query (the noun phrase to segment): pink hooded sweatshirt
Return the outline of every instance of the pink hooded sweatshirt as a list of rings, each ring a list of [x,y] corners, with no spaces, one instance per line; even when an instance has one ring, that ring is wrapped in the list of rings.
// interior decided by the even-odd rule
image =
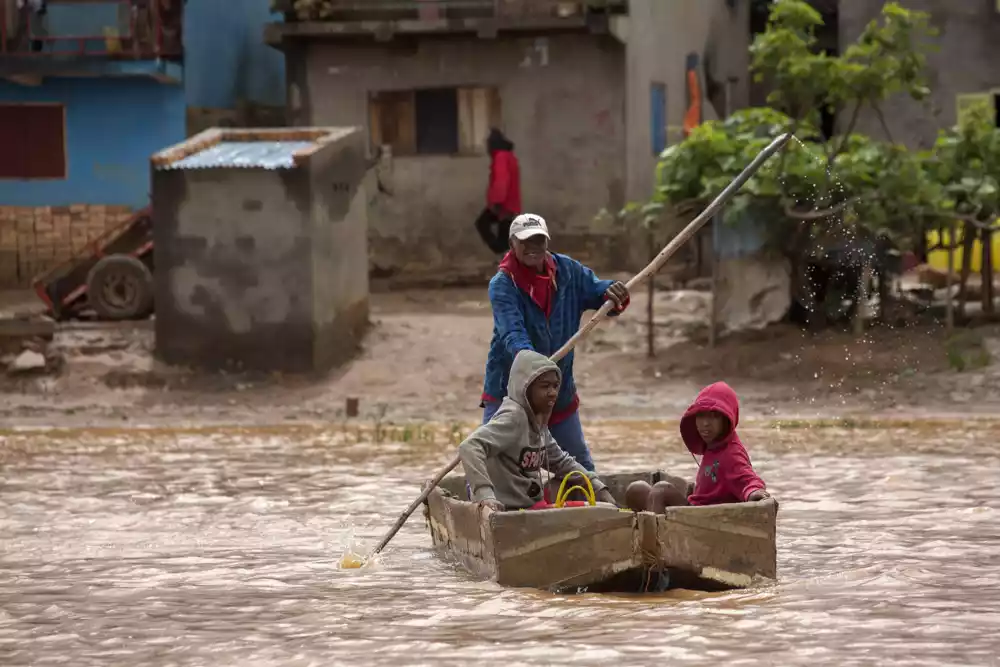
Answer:
[[[747,452],[736,433],[739,417],[739,403],[737,395],[730,386],[723,382],[717,382],[703,389],[681,419],[680,430],[684,443],[693,454],[702,456],[693,493],[688,499],[691,505],[713,505],[726,503],[745,502],[750,494],[755,491],[765,489],[765,483],[753,469]],[[696,428],[695,417],[699,412],[716,411],[726,416],[729,422],[729,430],[716,448],[709,449]]]

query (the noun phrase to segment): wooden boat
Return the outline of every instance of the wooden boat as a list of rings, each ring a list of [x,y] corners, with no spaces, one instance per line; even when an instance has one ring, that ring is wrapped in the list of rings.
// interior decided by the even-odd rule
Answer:
[[[713,591],[747,587],[776,578],[776,525],[777,505],[774,500],[703,507],[670,507],[665,514],[637,513],[605,504],[526,511],[495,512],[467,501],[464,475],[447,476],[426,500],[425,513],[435,548],[446,558],[456,561],[473,574],[510,587],[527,587],[557,591],[580,590],[635,590],[633,582],[647,580],[652,572],[666,573],[670,586]],[[640,479],[653,484],[662,480],[684,482],[661,471],[604,475],[600,476],[618,502],[622,501],[628,484]]]

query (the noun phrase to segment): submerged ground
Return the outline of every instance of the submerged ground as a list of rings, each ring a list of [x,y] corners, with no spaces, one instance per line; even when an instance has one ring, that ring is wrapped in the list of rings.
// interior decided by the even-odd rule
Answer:
[[[401,426],[396,430],[309,427],[5,432],[1,437],[3,480],[0,490],[0,600],[0,663],[7,665],[465,665],[487,660],[507,664],[648,664],[665,659],[677,664],[884,665],[992,665],[999,649],[1000,578],[994,565],[1000,555],[998,421],[817,425],[755,422],[742,429],[756,465],[779,499],[779,583],[757,589],[718,594],[675,592],[658,596],[559,596],[480,583],[434,555],[420,515],[406,526],[378,565],[363,570],[340,570],[337,561],[353,543],[372,544],[419,490],[419,483],[453,452],[451,426]],[[589,425],[601,470],[635,470],[657,465],[689,476],[694,465],[676,441],[674,423],[608,420]]]
[[[4,378],[0,393],[0,665],[465,665],[488,660],[510,664],[648,664],[664,660],[693,665],[993,665],[1000,650],[1000,578],[994,566],[1000,556],[1000,473],[997,364],[956,372],[956,347],[934,326],[874,331],[861,340],[832,332],[814,338],[788,327],[726,340],[715,351],[688,341],[646,358],[639,315],[602,330],[577,357],[585,423],[600,470],[623,471],[658,467],[689,477],[695,465],[678,440],[676,418],[699,387],[718,378],[730,381],[744,399],[742,433],[755,465],[779,500],[779,581],[770,587],[720,594],[675,592],[657,597],[558,596],[479,583],[433,554],[420,514],[409,522],[376,567],[342,571],[337,564],[347,548],[371,546],[474,424],[491,319],[479,292],[451,291],[378,297],[373,328],[360,359],[331,377],[313,380],[238,376],[200,378],[154,365],[148,328],[80,329],[61,331],[54,343],[67,360],[60,375]],[[361,418],[345,418],[344,400],[360,397]],[[994,349],[992,329],[977,332],[982,350]]]

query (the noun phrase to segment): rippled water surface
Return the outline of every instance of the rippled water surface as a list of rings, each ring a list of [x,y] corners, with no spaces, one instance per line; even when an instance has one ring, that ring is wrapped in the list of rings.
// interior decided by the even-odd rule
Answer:
[[[779,499],[779,583],[765,588],[719,594],[676,592],[660,596],[560,596],[479,582],[434,556],[419,511],[391,545],[382,562],[363,570],[340,570],[337,562],[354,539],[370,546],[419,491],[419,484],[452,454],[452,429],[289,428],[273,429],[8,432],[0,435],[0,665],[284,665],[647,664],[734,665],[1000,665],[1000,463],[997,424],[957,422],[880,426],[758,425],[740,430],[757,467]],[[661,468],[690,476],[695,466],[676,441],[674,424],[622,422],[592,425],[588,431],[601,470]]]

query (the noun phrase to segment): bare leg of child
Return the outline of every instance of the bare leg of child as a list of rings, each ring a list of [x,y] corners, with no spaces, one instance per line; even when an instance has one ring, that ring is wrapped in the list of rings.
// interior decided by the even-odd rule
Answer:
[[[687,499],[684,491],[679,489],[669,482],[661,481],[654,485],[649,493],[648,500],[648,511],[656,513],[663,513],[666,507],[684,506],[688,505]]]
[[[632,483],[628,486],[625,495],[625,505],[630,509],[637,512],[646,511],[648,506],[648,501],[652,488],[649,483],[640,480]]]

